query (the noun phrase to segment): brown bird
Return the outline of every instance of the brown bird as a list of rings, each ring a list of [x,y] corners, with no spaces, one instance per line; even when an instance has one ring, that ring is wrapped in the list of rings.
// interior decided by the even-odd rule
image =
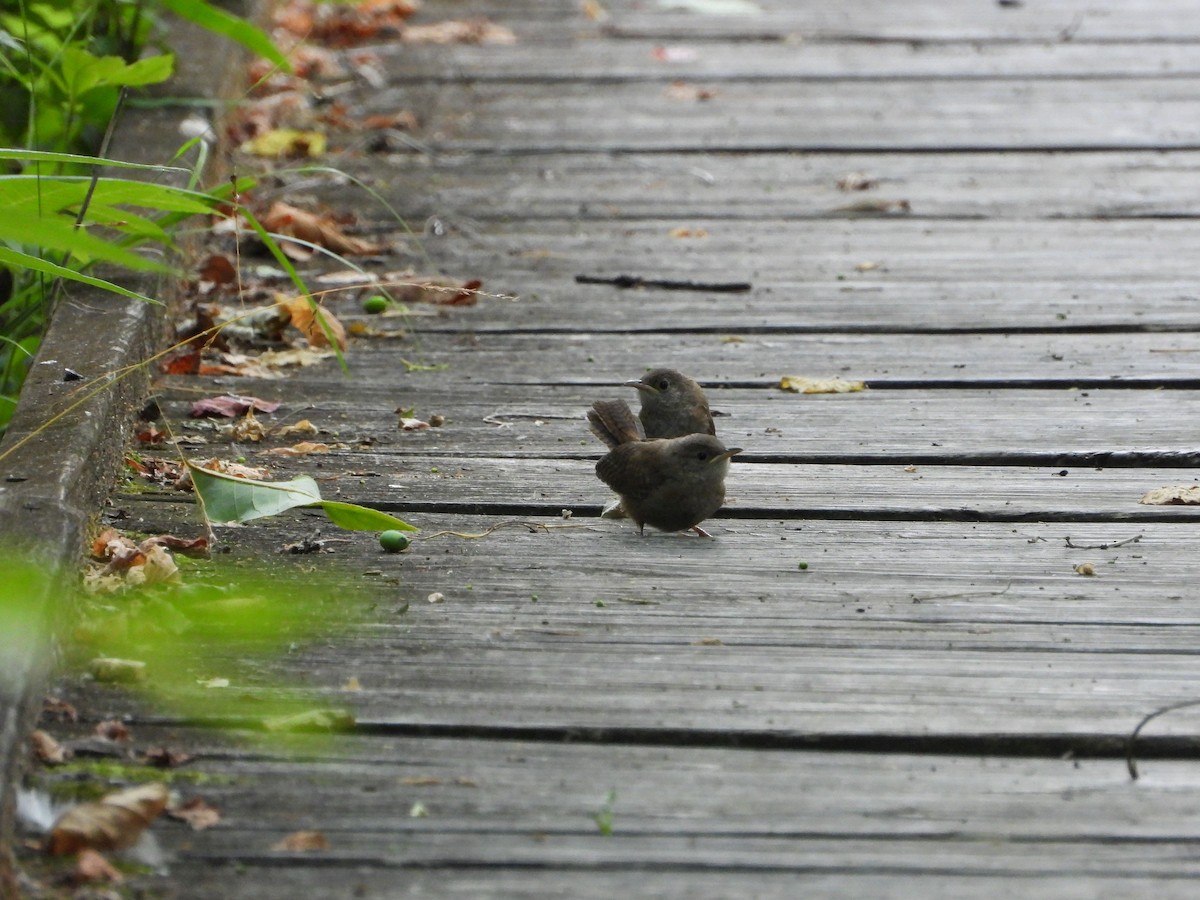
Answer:
[[[597,476],[621,496],[621,505],[643,535],[645,524],[664,531],[695,530],[700,536],[711,536],[698,525],[719,510],[725,499],[725,480],[731,456],[741,452],[740,448],[727,449],[714,435],[694,434],[676,438],[643,440],[637,421],[625,401],[596,401],[587,415],[594,433],[612,449],[596,465]]]
[[[625,384],[638,390],[641,397],[640,419],[646,438],[674,438],[696,433],[714,435],[716,431],[707,399],[700,385],[690,378],[674,370],[659,367],[649,372],[638,381],[630,381]]]

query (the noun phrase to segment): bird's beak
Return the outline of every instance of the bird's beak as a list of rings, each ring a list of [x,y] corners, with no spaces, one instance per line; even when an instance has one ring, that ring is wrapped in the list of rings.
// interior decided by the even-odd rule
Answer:
[[[717,455],[710,460],[710,464],[729,459],[735,455],[742,452],[742,448],[732,448],[725,451],[725,452]]]
[[[641,381],[628,381],[624,382],[624,386],[632,387],[640,391],[648,393],[653,393],[658,390],[652,386]]]

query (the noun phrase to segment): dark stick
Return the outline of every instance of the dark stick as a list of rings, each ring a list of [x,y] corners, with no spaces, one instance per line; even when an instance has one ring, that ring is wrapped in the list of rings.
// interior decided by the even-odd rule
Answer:
[[[748,292],[753,288],[749,282],[702,282],[643,278],[639,276],[623,275],[608,277],[584,275],[575,275],[575,282],[581,284],[604,284],[624,288],[644,287],[677,290],[730,293]]]

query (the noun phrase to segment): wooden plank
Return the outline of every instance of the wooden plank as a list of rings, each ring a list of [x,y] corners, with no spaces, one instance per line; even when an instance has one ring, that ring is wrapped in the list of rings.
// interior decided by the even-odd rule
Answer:
[[[468,150],[491,153],[702,150],[709,151],[857,150],[1085,150],[1194,149],[1200,145],[1200,103],[1195,78],[1025,80],[1021,79],[896,81],[792,82],[786,90],[765,91],[759,83],[726,82],[718,97],[706,102],[678,102],[661,84],[611,83],[402,85],[358,94],[366,115],[413,109],[423,126],[415,137],[438,152]]]
[[[611,33],[623,36],[651,35],[660,39],[704,39],[777,40],[787,38],[892,41],[1100,41],[1149,40],[1190,41],[1200,36],[1200,27],[1189,15],[1194,9],[1184,0],[1145,0],[1136,4],[1123,4],[1116,0],[1095,3],[1084,0],[1061,0],[1006,8],[998,4],[962,5],[950,0],[925,0],[907,5],[903,16],[896,16],[895,7],[886,0],[865,0],[851,4],[798,5],[787,0],[755,0],[761,15],[723,16],[698,15],[655,8],[634,0],[619,0],[605,4],[615,19],[606,26]]]
[[[599,392],[611,391],[621,374],[633,380],[666,354],[674,366],[712,387],[775,387],[784,374],[864,380],[872,388],[999,386],[1096,386],[1115,387],[1200,386],[1200,332],[1165,333],[911,334],[766,334],[738,336],[717,334],[590,333],[554,334],[476,334],[467,343],[459,333],[419,333],[403,344],[390,340],[354,341],[347,358],[354,372],[387,370],[399,352],[423,365],[443,367],[455,377],[486,377],[509,384],[573,383],[593,386]],[[330,305],[341,319],[375,327],[380,320],[362,314],[352,300]],[[628,401],[636,407],[637,392],[622,390]],[[522,364],[522,360],[538,360],[536,367]]]
[[[383,44],[373,47],[393,83],[496,80],[552,82],[571,81],[603,82],[637,80],[644,82],[701,79],[708,83],[750,79],[771,82],[811,79],[977,78],[1018,77],[1026,80],[1069,77],[1175,77],[1200,75],[1200,68],[1192,44],[1117,39],[1103,42],[895,42],[815,37],[801,41],[761,41],[748,53],[746,42],[718,39],[700,44],[665,45],[662,39],[617,37],[578,30],[562,41],[562,22],[512,20],[519,42],[509,46],[463,44],[430,48],[397,43]],[[704,84],[720,90],[720,84]]]
[[[1193,876],[1190,821],[1199,787],[1191,764],[1161,761],[1147,764],[1145,780],[1132,790],[1120,762],[767,752],[729,750],[346,737],[335,758],[229,757],[220,740],[192,730],[166,732],[134,725],[135,735],[181,742],[199,757],[190,770],[214,776],[196,791],[223,813],[220,827],[196,834],[162,824],[154,829],[176,857],[171,868],[184,896],[202,896],[186,886],[221,884],[223,897],[341,896],[343,892],[389,895],[402,880],[407,892],[473,886],[484,896],[641,896],[728,895],[793,896],[797,885],[843,893],[850,885],[880,886],[879,896],[983,896],[981,885],[1036,884],[1039,896],[1083,896],[1079,888],[1104,889]],[[330,850],[309,855],[271,852],[270,845],[297,827],[319,830],[330,840]],[[613,790],[613,836],[601,837],[592,818]],[[418,802],[429,815],[407,815]]]
[[[864,461],[931,464],[968,461],[1053,466],[1122,464],[1122,457],[1142,454],[1139,465],[1195,465],[1195,435],[1178,425],[1200,417],[1200,395],[1193,391],[1051,390],[876,390],[853,394],[803,396],[770,389],[730,389],[711,393],[713,404],[730,415],[721,421],[722,436],[745,447],[746,457],[797,462]],[[586,430],[582,414],[598,396],[624,394],[625,388],[603,391],[588,385],[510,385],[429,373],[392,384],[359,383],[350,397],[342,384],[304,372],[287,382],[240,380],[233,389],[285,403],[272,422],[307,418],[331,435],[353,444],[379,444],[395,455],[496,456],[555,459],[597,456],[599,445]],[[176,424],[216,444],[196,453],[211,453],[227,441],[212,434],[212,422],[187,422],[187,410],[204,382],[190,381],[177,401],[165,396],[163,405]],[[443,427],[398,434],[395,408],[415,405],[420,415],[442,414],[448,421]],[[230,390],[227,380],[215,390]]]
[[[676,154],[552,154],[533,156],[439,154],[426,165],[414,166],[409,153],[386,157],[381,165],[362,173],[367,183],[395,194],[398,210],[415,226],[432,216],[452,225],[462,217],[475,220],[694,218],[751,220],[775,226],[777,220],[853,218],[856,204],[908,202],[911,216],[921,218],[1064,218],[1193,217],[1200,214],[1200,188],[1190,174],[1200,167],[1200,153],[1189,151],[1125,153],[879,154],[830,153]],[[859,172],[879,183],[875,189],[848,193],[837,189],[838,180]],[[345,201],[345,185],[332,182],[317,194],[335,207]]]
[[[324,571],[345,573],[345,619],[364,622],[350,633],[305,647],[260,670],[272,680],[295,678],[324,702],[346,705],[345,681],[354,675],[363,688],[352,697],[359,722],[384,730],[429,727],[481,735],[527,729],[566,737],[580,728],[597,740],[818,743],[841,736],[927,740],[1028,741],[1064,736],[1113,748],[1144,714],[1200,692],[1200,669],[1193,652],[1200,626],[1185,587],[1200,574],[1193,524],[1045,525],[849,522],[715,523],[717,540],[658,534],[640,538],[628,523],[539,521],[549,528],[504,527],[477,541],[433,534],[443,529],[476,533],[505,519],[429,514],[411,517],[424,531],[408,554],[382,555],[372,535],[355,535],[322,560]],[[234,556],[268,554],[318,527],[323,520],[298,512],[226,533]],[[181,507],[163,504],[134,519],[140,531],[180,530]],[[1156,734],[1192,735],[1198,715],[1181,713],[1156,723]],[[1088,578],[1073,571],[1080,562],[1093,562],[1099,574]],[[205,660],[205,671],[220,672],[223,653]],[[1063,531],[1078,545],[1110,545],[1110,550],[1071,548]],[[244,714],[257,715],[250,695]],[[424,602],[435,591],[445,602]]]
[[[521,303],[491,299],[474,309],[452,313],[459,327],[565,328],[595,331],[621,321],[623,330],[689,330],[769,327],[920,330],[1196,327],[1197,315],[1190,264],[1191,223],[1170,221],[955,222],[896,219],[886,220],[779,222],[766,229],[707,219],[624,222],[553,220],[514,224],[497,222],[485,232],[456,233],[424,243],[424,249],[444,271],[484,279],[487,291],[521,297]],[[699,282],[751,282],[754,288],[746,294],[618,288],[575,284],[576,274],[604,276],[628,275]],[[679,227],[703,237],[677,237]]]
[[[1012,521],[1195,521],[1200,519],[1200,507],[1139,505],[1138,500],[1149,489],[1194,481],[1193,472],[1168,469],[1025,468],[1021,467],[880,465],[871,467],[774,463],[767,465],[736,464],[729,477],[725,516],[788,519],[801,522],[819,518],[892,518]],[[398,459],[390,453],[363,451],[280,463],[251,455],[251,462],[270,462],[280,479],[301,473],[313,476],[341,500],[372,506],[381,506],[406,516],[413,512],[492,512],[497,515],[555,515],[568,508],[576,518],[597,515],[608,494],[595,475],[593,461],[420,456]],[[149,498],[143,493],[121,498],[131,512],[141,512],[134,500]]]

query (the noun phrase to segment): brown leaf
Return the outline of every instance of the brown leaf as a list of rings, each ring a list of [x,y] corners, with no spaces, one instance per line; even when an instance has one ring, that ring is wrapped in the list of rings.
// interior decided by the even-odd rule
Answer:
[[[153,782],[107,795],[99,801],[80,804],[70,808],[55,823],[50,832],[49,852],[56,855],[65,855],[89,848],[103,851],[128,847],[135,843],[146,827],[165,809],[168,798],[167,788],[159,782]]]
[[[272,850],[280,851],[301,852],[321,851],[329,849],[329,842],[323,833],[318,831],[297,831],[286,836],[271,847]]]
[[[307,455],[329,453],[335,448],[328,443],[303,441],[289,447],[274,448],[264,451],[261,455],[288,457],[297,457]],[[344,448],[348,445],[340,444],[338,448]]]
[[[235,284],[237,280],[237,270],[227,256],[218,254],[210,255],[200,268],[198,275],[200,280],[217,285]]]
[[[341,351],[346,349],[346,335],[344,327],[333,314],[306,297],[295,297],[283,302],[282,306],[290,314],[292,324],[305,335],[312,347],[326,347],[331,345],[330,336]]]
[[[102,739],[114,742],[122,742],[128,740],[130,735],[129,731],[126,725],[120,721],[115,719],[110,719],[99,722],[95,727],[94,734]]]
[[[37,759],[45,765],[56,765],[64,763],[67,758],[67,752],[59,742],[45,731],[39,729],[34,731],[30,736],[30,744]]]
[[[220,822],[220,815],[219,810],[211,806],[202,798],[198,796],[192,798],[177,808],[168,811],[167,815],[175,819],[186,822],[194,831],[201,831],[212,827]]]
[[[84,848],[79,853],[72,876],[72,881],[76,884],[84,884],[96,882],[122,883],[124,879],[122,874],[110,864],[104,856],[94,849]]]
[[[223,396],[207,398],[194,402],[188,416],[195,418],[208,417],[221,417],[232,418],[240,416],[251,410],[267,413],[273,412],[281,406],[278,402],[266,401],[255,397],[245,396],[223,395]]]
[[[481,17],[468,19],[452,20],[422,25],[406,25],[401,34],[401,40],[406,43],[440,44],[497,44],[510,45],[516,43],[515,33],[510,29]]]
[[[73,705],[57,697],[47,697],[43,699],[42,716],[47,718],[52,717],[58,721],[66,721],[75,722],[79,719],[77,712]]]
[[[785,376],[780,380],[779,388],[787,392],[808,394],[827,393],[847,393],[860,392],[866,390],[866,384],[861,381],[852,381],[838,378],[820,379],[812,379],[801,376]]]
[[[143,540],[140,545],[144,550],[153,545],[161,546],[193,558],[202,558],[206,559],[210,557],[208,541],[207,537],[201,536],[190,539],[182,538],[171,535],[157,535]]]
[[[296,238],[325,248],[342,255],[367,255],[382,252],[383,247],[358,238],[346,235],[332,217],[320,215],[277,201],[261,219],[262,225],[269,231]]]
[[[201,349],[197,346],[185,346],[166,355],[160,363],[160,369],[164,374],[173,375],[194,375],[200,373],[201,363]]]
[[[148,765],[158,768],[176,768],[183,765],[192,760],[192,755],[182,751],[171,749],[165,746],[149,748],[144,754],[144,762]]]

